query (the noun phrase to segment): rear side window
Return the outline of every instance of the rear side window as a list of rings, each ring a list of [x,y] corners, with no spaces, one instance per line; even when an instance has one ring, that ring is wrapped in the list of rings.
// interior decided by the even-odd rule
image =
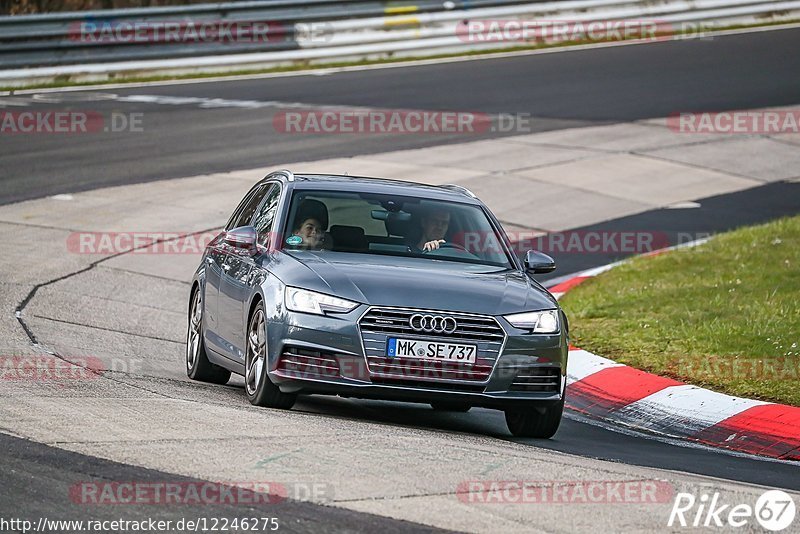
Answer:
[[[225,228],[227,231],[241,226],[249,225],[258,206],[269,188],[273,184],[264,184],[255,187],[248,193],[237,208]]]
[[[273,183],[268,190],[265,196],[265,200],[261,205],[256,214],[253,224],[258,233],[258,242],[266,246],[269,239],[269,235],[272,230],[280,198],[281,189],[279,185]]]

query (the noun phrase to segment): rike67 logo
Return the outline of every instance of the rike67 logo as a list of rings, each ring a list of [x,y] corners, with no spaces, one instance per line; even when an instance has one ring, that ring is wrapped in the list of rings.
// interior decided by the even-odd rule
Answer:
[[[776,532],[785,530],[793,524],[796,513],[796,506],[792,497],[786,492],[779,490],[769,490],[762,494],[756,501],[754,506],[745,503],[733,504],[723,502],[718,491],[711,495],[705,493],[697,497],[690,493],[677,493],[668,522],[669,527],[676,526],[702,528],[714,527],[735,528],[745,527],[755,522],[766,530]]]

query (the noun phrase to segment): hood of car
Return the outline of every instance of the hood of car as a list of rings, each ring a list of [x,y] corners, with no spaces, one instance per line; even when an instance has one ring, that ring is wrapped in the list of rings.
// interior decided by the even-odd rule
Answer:
[[[490,315],[496,315],[553,308],[558,305],[550,294],[536,285],[523,272],[488,266],[441,260],[327,252],[294,252],[282,255],[282,259],[272,267],[278,267],[276,275],[286,284],[329,294],[366,304],[375,305],[465,312]]]

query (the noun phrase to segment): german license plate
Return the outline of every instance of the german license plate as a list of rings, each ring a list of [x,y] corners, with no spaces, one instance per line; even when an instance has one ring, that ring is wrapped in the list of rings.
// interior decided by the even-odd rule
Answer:
[[[387,357],[409,358],[464,363],[476,363],[477,345],[457,344],[397,338],[389,338],[387,345]]]

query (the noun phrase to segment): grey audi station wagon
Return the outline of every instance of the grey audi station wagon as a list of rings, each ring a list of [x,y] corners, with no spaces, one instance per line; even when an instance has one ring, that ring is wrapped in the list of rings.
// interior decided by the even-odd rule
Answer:
[[[519,259],[496,217],[468,189],[454,185],[435,186],[373,178],[310,174],[296,175],[283,169],[267,176],[247,193],[221,232],[207,247],[191,284],[186,363],[189,378],[224,385],[233,373],[244,376],[246,398],[254,405],[290,409],[300,393],[427,403],[437,410],[466,411],[475,406],[504,410],[509,431],[515,436],[549,438],[557,431],[563,412],[568,350],[568,321],[555,298],[531,276],[552,271],[556,266],[550,257],[532,250]]]

